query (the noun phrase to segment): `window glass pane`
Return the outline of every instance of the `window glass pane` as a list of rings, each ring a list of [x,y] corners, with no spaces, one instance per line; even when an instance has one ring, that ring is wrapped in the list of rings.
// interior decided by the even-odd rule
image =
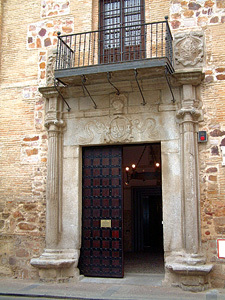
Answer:
[[[142,17],[142,10],[143,0],[107,0],[103,2],[103,10],[102,27],[105,31],[103,33],[103,49],[120,48],[122,43],[125,46],[137,45],[141,45],[141,28],[139,24],[145,20]],[[126,29],[117,29],[122,26]]]

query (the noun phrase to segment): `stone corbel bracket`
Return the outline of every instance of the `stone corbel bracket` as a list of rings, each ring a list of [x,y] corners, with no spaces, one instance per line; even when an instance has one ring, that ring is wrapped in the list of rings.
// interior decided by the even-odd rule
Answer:
[[[198,69],[194,70],[186,69],[188,70],[177,70],[171,77],[171,82],[172,86],[177,87],[188,84],[190,85],[197,86],[201,84],[205,77],[205,75],[202,71],[202,69]]]

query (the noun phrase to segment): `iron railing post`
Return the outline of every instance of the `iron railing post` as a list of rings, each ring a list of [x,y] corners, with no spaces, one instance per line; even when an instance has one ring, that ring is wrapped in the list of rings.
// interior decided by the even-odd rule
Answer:
[[[166,24],[166,56],[173,67],[173,55],[172,40],[173,40],[171,30],[170,32],[170,27],[168,21],[168,16],[165,16]]]

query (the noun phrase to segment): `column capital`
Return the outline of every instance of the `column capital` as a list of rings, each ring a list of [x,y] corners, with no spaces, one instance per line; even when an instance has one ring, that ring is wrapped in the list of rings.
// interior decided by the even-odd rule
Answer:
[[[47,94],[49,95],[45,94],[46,98],[46,109],[45,126],[48,130],[49,131],[58,131],[63,127],[65,126],[65,122],[62,119],[62,112],[63,104],[60,98],[58,98],[58,92],[57,94],[53,93],[49,93]]]
[[[65,126],[65,122],[61,119],[60,120],[54,119],[46,119],[44,125],[48,130],[49,131],[57,131],[61,128]]]
[[[182,119],[184,123],[185,122],[194,122],[198,121],[198,120],[202,115],[202,111],[193,107],[184,107],[179,110],[178,110],[176,115],[178,119]]]

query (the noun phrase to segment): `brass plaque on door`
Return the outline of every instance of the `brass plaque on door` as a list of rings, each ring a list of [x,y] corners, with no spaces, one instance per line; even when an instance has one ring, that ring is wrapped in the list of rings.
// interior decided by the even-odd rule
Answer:
[[[111,220],[101,220],[101,227],[107,227],[111,228]]]

